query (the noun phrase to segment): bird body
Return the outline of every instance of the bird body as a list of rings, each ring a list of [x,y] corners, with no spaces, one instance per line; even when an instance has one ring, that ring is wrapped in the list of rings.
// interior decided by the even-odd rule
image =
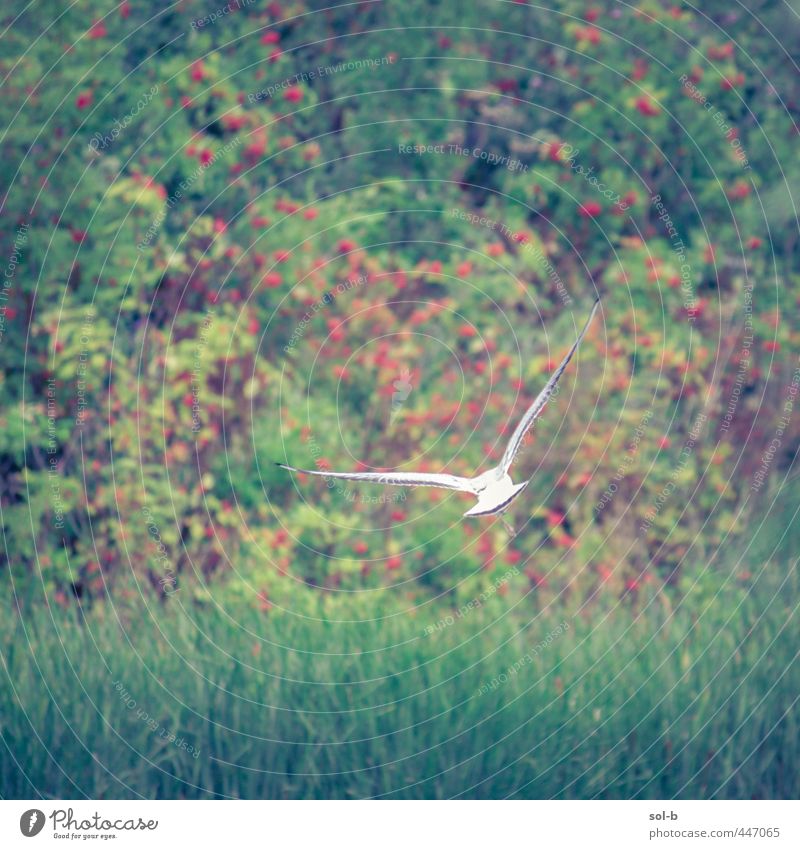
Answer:
[[[530,481],[526,481],[520,484],[514,484],[509,474],[504,472],[498,467],[487,472],[474,479],[475,487],[475,492],[478,498],[477,503],[463,515],[467,517],[493,515],[504,512],[513,500],[515,500],[528,485]]]
[[[528,485],[530,481],[514,484],[508,472],[522,444],[526,434],[540,414],[553,393],[559,380],[589,327],[600,302],[598,298],[595,302],[590,315],[572,347],[520,421],[510,439],[502,459],[499,465],[477,476],[470,478],[446,474],[402,472],[365,472],[343,473],[301,469],[278,463],[280,467],[290,471],[318,476],[398,486],[431,486],[470,493],[477,498],[477,503],[463,515],[467,517],[502,514]]]

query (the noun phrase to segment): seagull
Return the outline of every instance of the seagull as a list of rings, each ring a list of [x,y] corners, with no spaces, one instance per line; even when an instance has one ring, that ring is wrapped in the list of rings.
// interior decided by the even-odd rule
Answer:
[[[589,317],[573,345],[535,400],[527,410],[511,436],[499,465],[475,477],[470,478],[442,473],[387,472],[364,472],[346,473],[301,469],[280,463],[276,465],[291,472],[348,480],[370,482],[384,485],[434,487],[469,493],[477,497],[477,503],[463,515],[469,517],[503,514],[510,505],[525,489],[531,480],[515,485],[509,474],[509,470],[521,447],[525,436],[541,413],[554,392],[559,380],[579,346],[591,323],[600,303],[598,297],[594,303]],[[513,529],[506,523],[509,530],[513,533]]]

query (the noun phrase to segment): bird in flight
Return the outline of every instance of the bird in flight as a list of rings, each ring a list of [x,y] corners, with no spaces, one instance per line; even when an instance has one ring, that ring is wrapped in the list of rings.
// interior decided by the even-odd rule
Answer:
[[[528,485],[530,481],[514,484],[509,474],[509,470],[523,442],[525,436],[548,402],[568,364],[578,348],[594,317],[600,302],[598,297],[593,306],[589,317],[573,345],[522,418],[513,433],[498,466],[472,478],[440,473],[388,472],[363,472],[345,473],[300,469],[280,463],[275,464],[288,471],[325,477],[398,486],[421,486],[436,487],[470,493],[477,498],[477,503],[463,515],[468,517],[503,514]]]

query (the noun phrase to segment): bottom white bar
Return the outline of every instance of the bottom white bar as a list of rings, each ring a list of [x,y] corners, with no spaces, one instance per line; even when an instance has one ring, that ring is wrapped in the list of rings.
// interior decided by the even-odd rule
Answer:
[[[347,847],[351,849],[407,849],[418,846],[485,847],[512,840],[512,846],[549,847],[658,847],[800,847],[800,803],[787,801],[512,801],[315,801],[56,801],[0,801],[0,846],[36,846],[36,842],[161,847],[206,846]]]

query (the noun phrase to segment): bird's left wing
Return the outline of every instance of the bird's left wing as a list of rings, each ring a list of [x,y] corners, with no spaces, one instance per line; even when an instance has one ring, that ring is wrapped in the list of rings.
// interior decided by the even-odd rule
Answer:
[[[498,469],[503,474],[507,473],[519,450],[526,434],[551,397],[560,378],[580,344],[592,321],[601,300],[597,298],[592,309],[591,313],[579,335],[562,362],[551,376],[544,388],[526,412],[511,437]]]
[[[435,487],[467,492],[475,494],[471,479],[447,474],[399,472],[373,472],[339,473],[320,470],[311,470],[301,469],[282,464],[276,463],[279,467],[295,472],[326,477],[398,486],[422,486]]]

